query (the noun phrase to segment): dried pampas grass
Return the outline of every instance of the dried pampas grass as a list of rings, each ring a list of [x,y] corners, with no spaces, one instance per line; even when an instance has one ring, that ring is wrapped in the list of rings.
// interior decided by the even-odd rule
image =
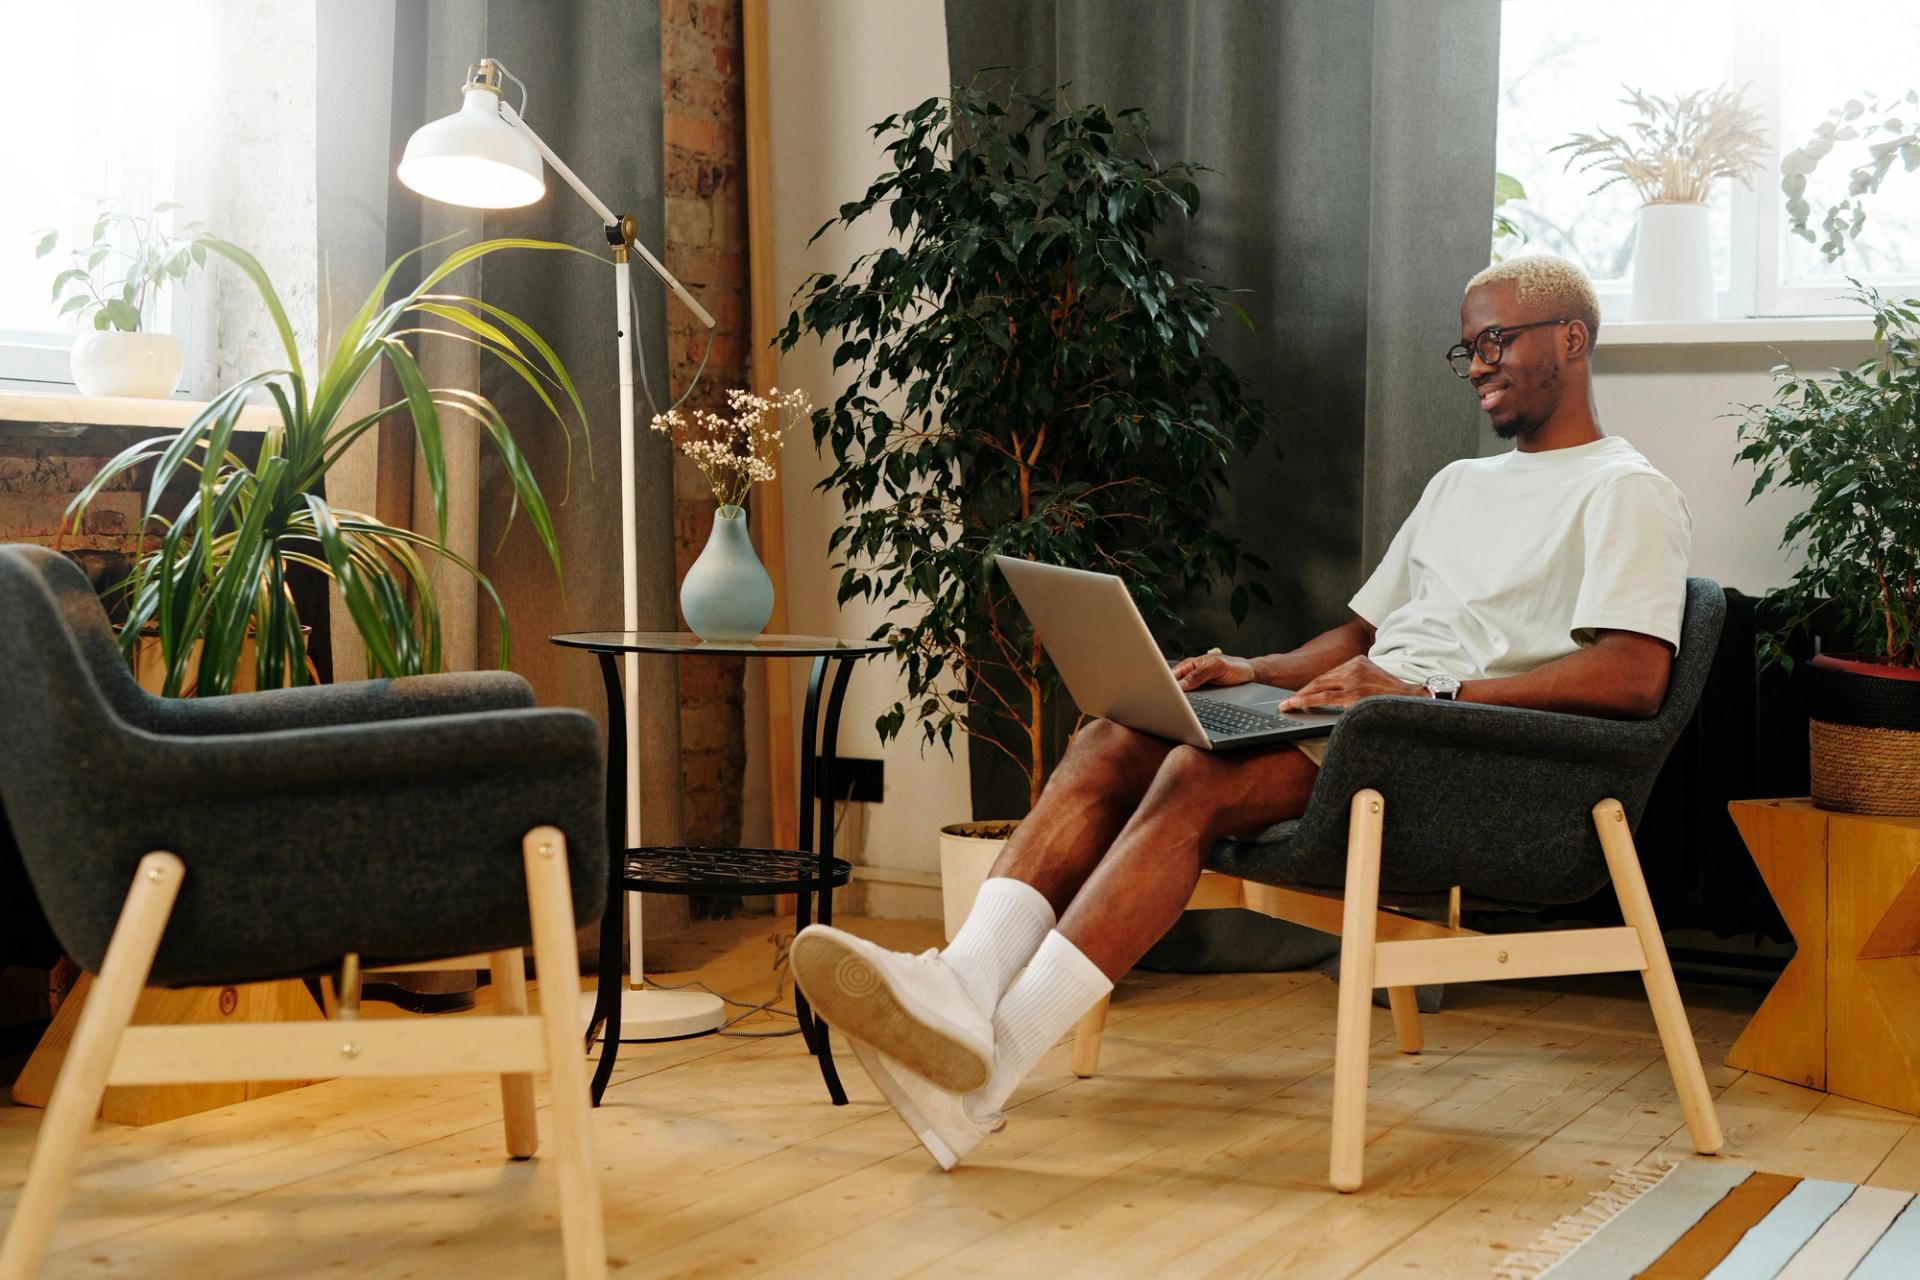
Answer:
[[[1553,149],[1571,151],[1566,165],[1612,174],[1595,191],[1624,180],[1632,184],[1644,203],[1707,203],[1715,180],[1728,177],[1747,183],[1771,161],[1767,137],[1760,129],[1761,112],[1743,103],[1745,89],[1698,91],[1668,100],[1625,86],[1628,96],[1621,101],[1635,109],[1641,117],[1625,131],[1632,137],[1607,132],[1581,133]]]

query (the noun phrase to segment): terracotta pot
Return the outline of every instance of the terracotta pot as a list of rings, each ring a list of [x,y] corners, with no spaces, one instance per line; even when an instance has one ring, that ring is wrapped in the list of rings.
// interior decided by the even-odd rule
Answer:
[[[1920,815],[1920,669],[1887,666],[1850,655],[1820,655],[1811,660],[1809,682],[1811,794],[1816,807],[1835,811],[1890,816]]]

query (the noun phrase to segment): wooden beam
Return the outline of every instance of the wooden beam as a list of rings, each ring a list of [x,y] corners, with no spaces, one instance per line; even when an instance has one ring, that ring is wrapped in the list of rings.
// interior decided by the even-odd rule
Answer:
[[[548,1068],[540,1018],[528,1016],[478,1017],[239,1025],[212,1027],[129,1027],[124,1034],[107,1080],[114,1085],[357,1076],[538,1073]]]
[[[1638,931],[1628,926],[1442,939],[1424,939],[1382,942],[1375,947],[1373,986],[1388,987],[1644,970],[1647,962]]]
[[[755,390],[763,392],[779,382],[779,359],[773,345],[778,329],[774,277],[769,87],[768,9],[766,0],[742,0],[741,24],[744,85],[751,375]],[[756,664],[765,677],[766,752],[771,840],[776,847],[792,848],[797,837],[798,805],[795,732],[788,661],[778,660]],[[755,488],[750,528],[762,563],[774,583],[775,599],[767,630],[777,634],[787,632],[787,565],[784,543],[782,486],[788,465],[784,456],[779,466],[780,478]],[[807,439],[805,424],[785,423],[787,430]],[[791,895],[783,895],[782,902],[791,911]]]
[[[1342,927],[1342,899],[1336,895],[1323,895],[1268,885],[1214,872],[1203,872],[1188,902],[1187,910],[1243,908],[1338,936]],[[1482,936],[1474,931],[1412,917],[1382,907],[1377,913],[1375,932],[1380,939],[1444,939]]]

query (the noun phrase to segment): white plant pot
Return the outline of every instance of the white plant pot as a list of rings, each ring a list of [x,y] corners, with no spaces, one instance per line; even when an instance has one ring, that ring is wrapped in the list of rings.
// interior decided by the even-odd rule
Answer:
[[[980,887],[1017,825],[1014,821],[983,821],[953,824],[942,828],[940,834],[941,881],[945,935],[950,942],[970,912]]]
[[[84,395],[166,399],[178,386],[183,361],[178,341],[171,335],[88,329],[77,337],[71,352],[70,365],[76,385]]]
[[[1681,321],[1714,319],[1717,311],[1709,208],[1705,204],[1653,203],[1639,208],[1633,263],[1631,318],[1638,321]]]

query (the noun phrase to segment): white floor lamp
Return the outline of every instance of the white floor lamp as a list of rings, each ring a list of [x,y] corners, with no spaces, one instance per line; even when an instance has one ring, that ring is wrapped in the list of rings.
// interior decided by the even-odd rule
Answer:
[[[709,330],[716,322],[636,237],[634,217],[617,214],[594,194],[525,122],[526,85],[494,59],[484,58],[468,70],[461,110],[420,127],[410,138],[396,172],[406,186],[431,199],[473,208],[508,208],[528,205],[545,194],[543,160],[602,218],[614,260],[620,408],[620,445],[624,630],[638,631],[635,486],[634,321],[629,251],[637,254]],[[667,990],[645,986],[639,894],[627,895],[630,938],[629,983],[637,990],[622,1001],[621,1040],[660,1039],[714,1029],[724,1020],[722,1001],[704,992]],[[628,654],[624,662],[626,741],[626,835],[629,848],[640,843],[637,656]],[[520,86],[519,109],[504,101],[502,77]],[[591,996],[583,1000],[583,1010],[591,1011]]]

